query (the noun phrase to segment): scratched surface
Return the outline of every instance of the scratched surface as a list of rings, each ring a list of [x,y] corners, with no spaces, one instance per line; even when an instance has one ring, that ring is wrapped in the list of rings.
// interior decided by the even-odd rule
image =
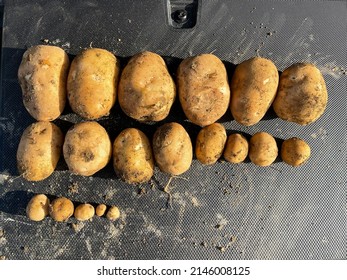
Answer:
[[[345,1],[268,1],[201,1],[196,25],[193,29],[177,30],[167,25],[165,1],[19,1],[6,1],[2,36],[2,79],[0,99],[0,155],[0,258],[7,259],[343,259],[347,258],[346,217],[346,88],[346,18],[347,10]],[[300,168],[291,168],[279,160],[270,167],[262,168],[248,162],[238,165],[232,165],[222,161],[207,167],[194,160],[189,171],[171,181],[169,188],[170,195],[163,190],[170,177],[156,169],[154,177],[149,183],[132,187],[120,181],[109,166],[92,177],[83,177],[71,174],[62,159],[53,175],[41,182],[31,183],[19,178],[16,168],[16,149],[23,130],[34,121],[22,106],[21,93],[16,75],[22,54],[27,47],[43,42],[64,48],[72,57],[86,47],[100,47],[114,52],[125,65],[129,56],[144,50],[157,52],[164,57],[173,76],[181,59],[201,53],[214,53],[224,61],[230,77],[236,64],[256,55],[270,58],[281,71],[296,61],[314,62],[324,74],[329,94],[328,108],[318,121],[305,127],[283,121],[270,112],[259,124],[247,128],[237,124],[228,112],[220,121],[230,133],[237,130],[249,136],[259,131],[266,131],[280,140],[295,136],[305,139],[311,145],[312,155],[308,163]],[[57,223],[48,217],[41,223],[32,222],[25,217],[25,206],[34,193],[45,193],[52,197],[65,195],[76,203],[87,202],[119,205],[122,213],[121,218],[115,222],[96,217],[87,222],[78,222],[72,218],[67,223]],[[125,127],[138,127],[151,137],[158,124],[140,124],[126,117],[116,104],[109,117],[98,120],[106,128],[112,139]],[[194,141],[199,128],[188,123],[177,101],[166,121],[178,121],[184,125]],[[55,123],[65,131],[79,120],[68,107]]]

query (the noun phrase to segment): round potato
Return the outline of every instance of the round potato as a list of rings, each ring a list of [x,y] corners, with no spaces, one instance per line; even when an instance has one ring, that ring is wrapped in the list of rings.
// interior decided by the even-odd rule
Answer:
[[[113,146],[113,164],[116,174],[124,181],[130,184],[137,183],[142,183],[148,181],[153,176],[154,168],[154,160],[152,155],[152,151],[150,143],[146,135],[138,129],[133,128],[129,128],[122,131],[115,140]]]
[[[22,90],[24,106],[32,117],[39,121],[51,121],[59,117],[63,111],[66,103],[66,82],[69,64],[69,60],[68,56],[64,50],[55,46],[39,45],[29,48],[23,55],[22,60],[18,70],[18,79]]]
[[[174,122],[170,122],[172,123],[167,123],[159,127],[156,131],[153,137],[153,151],[155,160],[160,169],[164,172],[168,173],[172,175],[178,175],[183,173],[189,169],[192,162],[193,150],[191,140],[188,134],[182,125]]]
[[[296,137],[295,137],[288,139],[283,142],[281,148],[281,157],[283,161],[292,166],[299,166],[303,164],[309,159],[311,151],[310,150],[310,146],[303,140]]]
[[[126,115],[139,121],[161,121],[167,117],[174,101],[176,94],[176,88],[173,80],[169,73],[166,65],[162,57],[157,54],[146,51],[133,56],[123,70],[121,76],[118,89],[119,102],[122,109]]]
[[[42,221],[49,213],[49,209],[50,201],[46,195],[42,194],[38,194],[31,198],[26,208],[26,213],[28,218],[33,221]]]
[[[21,137],[17,151],[17,165],[19,173],[28,181],[39,181],[48,177],[52,174],[56,167],[60,157],[63,143],[63,134],[58,126],[52,123],[41,121],[32,124],[25,129]]]
[[[119,208],[115,206],[111,206],[107,212],[106,214],[106,218],[112,221],[113,221],[117,220],[120,216],[120,212]]]
[[[100,217],[104,215],[106,211],[107,207],[105,204],[99,204],[96,208],[95,210],[95,214]]]
[[[239,64],[236,68],[231,81],[231,101],[230,106],[231,112],[235,120],[242,125],[249,126],[256,124],[262,119],[271,105],[276,95],[279,79],[278,71],[273,62],[267,59],[259,57],[254,57]]]
[[[74,216],[77,220],[82,221],[90,220],[94,215],[95,214],[95,210],[93,206],[91,204],[85,203],[86,204],[81,204],[76,207],[74,211]]]
[[[243,162],[246,158],[248,154],[249,149],[249,145],[247,139],[242,135],[238,133],[235,133],[230,135],[229,134],[223,155],[226,160],[231,163],[239,163]]]
[[[214,164],[222,155],[227,138],[226,131],[223,125],[218,123],[214,123],[205,127],[201,129],[198,135],[196,140],[196,144],[195,153],[197,158],[202,164],[209,165]]]
[[[67,220],[73,215],[74,211],[74,206],[71,200],[68,199],[64,197],[60,197],[53,200],[51,204],[50,203],[49,212],[50,216],[56,221],[61,222],[63,222]]]
[[[106,50],[97,48],[91,48],[83,51],[75,57],[71,64],[67,84],[68,97],[69,103],[73,111],[84,118],[91,120],[99,118],[108,115],[116,100],[117,94],[117,87],[120,68],[117,58],[110,52]]]
[[[180,102],[183,110],[188,119],[193,123],[203,127],[212,124],[222,117],[228,109],[230,100],[230,90],[225,66],[219,58],[212,54],[203,54],[185,59],[179,65],[177,73],[178,93]]]
[[[64,141],[63,150],[64,158],[70,171],[76,174],[87,176],[92,175],[106,166],[111,158],[112,154],[112,144],[106,131],[99,123],[92,121],[78,123],[68,130]]]
[[[251,137],[249,145],[249,157],[252,162],[257,165],[262,166],[268,166],[272,164],[276,159],[278,155],[278,149],[276,141],[273,136],[265,132],[258,132]]]
[[[323,113],[327,105],[328,95],[324,79],[320,71],[313,64],[305,63],[297,63],[284,70],[280,77],[279,87],[277,95],[273,103],[274,110],[278,117],[284,120],[300,124],[301,125],[307,125],[317,120]]]

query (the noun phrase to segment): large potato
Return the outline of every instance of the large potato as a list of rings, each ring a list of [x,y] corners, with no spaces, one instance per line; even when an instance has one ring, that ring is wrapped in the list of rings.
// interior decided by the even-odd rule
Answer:
[[[188,134],[182,125],[174,122],[170,123],[167,123],[159,127],[156,131],[153,137],[153,151],[156,163],[162,171],[168,173],[172,175],[178,175],[183,173],[189,169],[192,161],[193,152],[191,140]]]
[[[202,54],[197,56],[188,58],[182,61],[178,67],[177,78],[179,99],[184,112],[187,117],[191,122],[200,126],[206,126],[215,122],[223,116],[228,109],[230,98],[230,92],[226,70],[224,65],[219,58],[212,54]]]
[[[173,80],[169,73],[165,63],[160,55],[146,51],[133,56],[123,70],[121,76],[118,89],[119,102],[122,109],[126,115],[139,121],[160,121],[166,118],[168,115],[176,95],[176,88]]]
[[[310,146],[303,140],[296,137],[291,138],[287,139],[282,143],[281,148],[281,157],[283,161],[292,166],[299,166],[305,163],[309,158],[311,153],[310,148]]]
[[[259,57],[254,57],[239,64],[236,68],[231,81],[231,101],[230,106],[231,112],[235,120],[242,125],[249,126],[258,123],[264,116],[271,105],[275,97],[277,91],[279,79],[278,71],[275,65],[270,60]]]
[[[277,95],[273,103],[273,107],[276,114],[282,119],[288,121],[297,123],[301,125],[307,125],[317,120],[324,112],[327,104],[328,96],[324,79],[320,71],[313,64],[305,63],[299,63],[291,66],[284,71],[283,72],[280,77],[279,87]]]
[[[154,160],[152,155],[152,151],[150,143],[146,135],[138,129],[133,128],[129,128],[122,131],[115,140],[113,146],[113,164],[115,172],[121,179],[130,184],[133,183],[142,183],[148,181],[152,177],[154,170]]]
[[[258,132],[251,137],[249,145],[249,157],[252,162],[257,165],[262,166],[268,166],[272,164],[276,159],[278,155],[278,149],[276,141],[273,136],[265,132]]]
[[[230,135],[229,134],[227,141],[224,152],[224,157],[228,162],[233,163],[239,163],[243,162],[246,158],[248,154],[249,149],[249,145],[247,139],[242,135],[238,133],[234,133]]]
[[[61,150],[63,143],[63,134],[59,128],[53,123],[40,121],[32,124],[24,130],[22,137],[21,137],[17,152],[17,164],[19,173],[27,180],[32,181],[37,181],[45,179],[52,174],[55,169],[61,154]]]
[[[94,121],[85,122],[79,123],[70,128],[66,135],[63,147],[64,158],[70,171],[76,174],[87,176],[92,175],[106,166],[110,159],[112,154],[112,145],[107,132],[101,125]]]
[[[108,115],[116,100],[118,79],[120,68],[117,58],[110,52],[106,50],[97,48],[91,48],[83,51],[74,58],[71,65],[68,77],[67,87],[69,104],[74,112],[87,119],[96,119],[106,115]]]
[[[60,116],[64,109],[66,102],[66,81],[69,64],[69,60],[68,56],[63,49],[55,46],[39,45],[29,48],[23,55],[22,60],[18,70],[18,78],[22,90],[24,106],[32,117],[39,121],[51,121]]]

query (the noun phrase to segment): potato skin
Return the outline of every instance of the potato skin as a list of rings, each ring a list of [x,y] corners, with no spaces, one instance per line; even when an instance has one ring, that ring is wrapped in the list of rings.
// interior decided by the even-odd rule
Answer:
[[[249,150],[249,145],[247,139],[242,135],[238,133],[235,133],[228,136],[227,142],[225,146],[224,154],[223,155],[226,160],[231,163],[239,163],[243,162],[246,158],[248,154]]]
[[[64,139],[63,134],[58,126],[52,123],[41,121],[32,124],[25,129],[21,137],[17,152],[17,165],[19,173],[28,181],[39,181],[48,177],[52,174],[56,167],[60,157]]]
[[[26,208],[26,213],[28,218],[33,221],[42,221],[49,213],[49,209],[50,201],[46,195],[42,194],[36,194],[38,195],[33,196],[29,202]]]
[[[179,99],[183,110],[188,119],[193,123],[203,127],[214,123],[224,115],[228,108],[230,100],[230,90],[225,66],[219,58],[212,54],[203,54],[185,59],[179,65],[177,73],[177,79]]]
[[[95,210],[95,214],[100,217],[104,215],[106,211],[107,207],[105,204],[99,204],[96,208]]]
[[[141,131],[135,128],[129,128],[122,131],[115,140],[113,146],[113,164],[116,174],[124,181],[130,184],[137,183],[142,183],[148,181],[153,176],[154,168],[154,161],[150,142],[145,134]]]
[[[87,176],[91,176],[106,166],[110,159],[112,154],[112,144],[106,130],[101,125],[94,121],[86,121],[75,125],[69,129],[66,135],[63,147],[64,158],[70,171],[76,174]]]
[[[28,48],[23,55],[21,63],[18,70],[18,79],[22,90],[23,98],[23,102],[26,109],[32,117],[39,121],[51,121],[59,117],[63,111],[66,103],[66,81],[69,64],[69,60],[68,56],[64,50],[56,46],[38,45]]]
[[[287,139],[282,143],[281,148],[281,157],[283,161],[290,165],[295,167],[304,164],[309,158],[311,153],[310,148],[310,146],[303,140],[299,138],[295,137]]]
[[[54,199],[50,205],[49,209],[49,213],[52,218],[56,221],[61,222],[63,222],[67,220],[73,215],[74,211],[74,206],[71,200],[68,199],[64,197],[61,197]]]
[[[278,149],[276,141],[273,136],[265,132],[258,132],[251,137],[249,145],[249,157],[252,162],[257,165],[262,166],[268,166],[272,164],[276,159],[278,155]]]
[[[119,61],[112,53],[104,49],[92,48],[83,51],[74,58],[71,64],[67,82],[68,98],[70,106],[74,112],[86,119],[93,120],[108,115],[116,101],[118,80],[120,69]]]
[[[192,161],[193,151],[191,140],[188,134],[182,125],[174,122],[170,122],[172,123],[167,123],[159,127],[154,134],[153,139],[153,152],[155,160],[160,169],[164,172],[168,173],[172,175],[179,175],[183,173],[189,169]]]
[[[242,125],[249,126],[256,124],[262,119],[271,105],[276,95],[279,79],[278,71],[273,62],[267,59],[259,57],[254,57],[239,64],[236,68],[231,81],[231,101],[230,106],[231,112],[235,120]]]
[[[278,93],[273,103],[273,108],[278,117],[284,120],[300,124],[301,125],[307,125],[317,120],[324,112],[327,105],[328,95],[324,79],[320,71],[313,64],[305,63],[297,63],[284,70],[280,77]]]
[[[200,131],[197,137],[196,142],[195,153],[197,158],[202,164],[209,165],[214,164],[222,155],[227,138],[226,131],[223,125],[215,123],[210,125],[203,127]]]
[[[153,121],[160,121],[164,119],[168,116],[176,95],[176,87],[174,82],[168,71],[167,67],[162,57],[157,54],[146,51],[133,56],[123,70],[121,76],[118,89],[119,102],[124,113],[130,117],[142,122]]]
[[[107,212],[106,214],[106,218],[110,220],[110,221],[114,221],[118,219],[120,216],[120,211],[118,207],[116,206],[111,206]]]
[[[95,214],[95,210],[93,206],[91,204],[85,203],[86,204],[81,204],[76,207],[74,211],[74,216],[77,220],[82,221],[90,220]]]

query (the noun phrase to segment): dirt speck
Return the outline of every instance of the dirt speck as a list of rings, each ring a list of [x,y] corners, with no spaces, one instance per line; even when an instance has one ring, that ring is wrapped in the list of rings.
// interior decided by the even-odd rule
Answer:
[[[78,192],[78,184],[75,182],[71,184],[68,188],[68,194],[72,195],[73,194],[77,194]]]
[[[192,197],[191,200],[193,206],[196,207],[200,206],[200,204],[197,198],[196,197]]]
[[[203,247],[207,247],[207,243],[204,241],[199,244]]]
[[[1,255],[0,258],[0,260],[6,260],[7,259],[6,256]]]
[[[78,223],[73,223],[72,222],[71,227],[76,233],[80,231],[85,225],[85,224],[81,222],[76,222]]]

